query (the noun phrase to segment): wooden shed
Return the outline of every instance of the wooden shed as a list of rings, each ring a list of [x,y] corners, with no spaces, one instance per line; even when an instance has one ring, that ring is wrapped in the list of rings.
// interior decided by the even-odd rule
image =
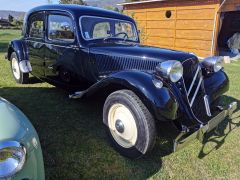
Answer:
[[[137,22],[144,44],[148,45],[185,51],[194,53],[200,57],[206,57],[212,55],[225,55],[230,52],[227,43],[228,39],[238,32],[240,32],[240,0],[144,0],[140,1],[136,1],[122,4],[125,13],[133,17]]]

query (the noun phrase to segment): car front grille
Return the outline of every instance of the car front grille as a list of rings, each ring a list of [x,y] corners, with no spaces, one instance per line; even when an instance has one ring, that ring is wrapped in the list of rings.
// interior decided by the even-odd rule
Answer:
[[[201,68],[199,65],[199,62],[195,59],[188,59],[190,60],[186,60],[182,63],[184,70],[184,77],[183,75],[185,89],[186,89],[185,93],[186,92],[185,96],[187,96],[188,102],[191,108],[193,113],[198,120],[204,123],[208,122],[210,119],[210,115],[209,111],[207,112],[208,105],[208,101],[206,99],[206,95],[204,85],[203,77],[202,73]]]
[[[182,96],[187,96],[187,99],[192,111],[195,116],[199,121],[204,123],[210,120],[210,118],[207,112],[204,97],[206,96],[201,69],[198,60],[195,58],[189,59],[182,62],[184,73],[183,72],[184,86],[186,93]],[[123,70],[133,70],[135,69],[140,70],[149,71],[153,72],[159,61],[152,59],[140,59],[136,57],[131,57],[111,56],[103,54],[94,54],[93,57],[94,63],[96,66],[99,76]]]

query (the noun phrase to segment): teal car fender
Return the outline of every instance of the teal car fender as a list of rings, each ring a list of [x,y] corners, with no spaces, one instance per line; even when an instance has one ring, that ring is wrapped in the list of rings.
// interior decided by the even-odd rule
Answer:
[[[17,107],[10,103],[6,100],[0,97],[0,125],[1,123],[0,130],[0,155],[3,154],[0,157],[0,178],[9,178],[18,180],[21,179],[34,179],[43,180],[45,179],[43,157],[39,139],[36,131],[28,119]],[[24,163],[22,165],[14,169],[14,165],[12,166],[11,162],[14,164],[14,160],[10,157],[15,155],[15,148],[14,150],[16,144],[19,144],[23,150],[24,156],[24,160],[20,163]]]

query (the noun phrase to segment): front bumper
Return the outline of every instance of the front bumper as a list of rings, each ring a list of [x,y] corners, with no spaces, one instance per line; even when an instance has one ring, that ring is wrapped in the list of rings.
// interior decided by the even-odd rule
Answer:
[[[197,139],[201,141],[202,142],[204,135],[216,128],[226,117],[230,117],[237,108],[237,102],[232,102],[228,107],[223,110],[216,116],[211,119],[207,124],[196,131],[192,133],[193,132],[184,132],[180,133],[174,141],[174,152],[184,147],[190,142],[195,139]]]

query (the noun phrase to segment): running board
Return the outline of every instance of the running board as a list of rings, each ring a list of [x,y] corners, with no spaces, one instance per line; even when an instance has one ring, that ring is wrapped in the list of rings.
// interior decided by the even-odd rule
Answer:
[[[94,84],[86,89],[82,91],[73,92],[75,93],[69,95],[69,98],[72,99],[79,99],[84,97],[82,96],[89,95],[90,95],[94,93],[100,88],[104,85],[108,85],[107,84],[105,81],[105,80],[106,79],[102,80]]]
[[[87,91],[87,90],[83,91],[79,91],[74,93],[75,94],[70,94],[69,97],[71,99],[79,99],[83,97]]]

